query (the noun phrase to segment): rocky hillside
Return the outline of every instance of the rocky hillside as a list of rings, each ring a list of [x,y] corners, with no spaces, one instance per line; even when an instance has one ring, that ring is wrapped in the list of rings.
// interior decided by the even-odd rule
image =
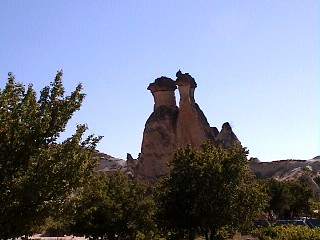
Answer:
[[[319,176],[320,168],[320,157],[318,156],[314,158],[307,160],[296,160],[292,159],[284,160],[280,160],[269,162],[261,162],[255,158],[250,159],[250,167],[254,173],[258,178],[269,178],[271,177],[282,181],[288,180],[292,180],[298,178],[306,173],[314,178]]]
[[[93,158],[98,159],[99,163],[99,165],[93,170],[96,172],[104,172],[108,174],[111,174],[117,171],[121,171],[122,172],[129,178],[133,178],[133,174],[134,174],[133,168],[135,167],[137,161],[133,159],[131,155],[127,153],[127,159],[125,160],[118,158],[116,158],[112,156],[105,153],[99,151],[95,151],[92,156]]]
[[[305,175],[309,175],[313,179],[320,177],[320,156],[315,157],[315,158],[307,160],[295,160],[291,159],[285,160],[278,160],[270,162],[261,162],[256,158],[252,158],[249,160],[249,164],[252,171],[257,177],[261,179],[268,178],[272,178],[276,179],[280,181],[289,181],[297,179]],[[110,155],[97,151],[92,156],[99,159],[100,163],[95,169],[96,172],[106,172],[111,173],[119,170],[126,173],[131,172],[138,160],[133,159],[129,153],[127,156],[127,160],[116,158]]]

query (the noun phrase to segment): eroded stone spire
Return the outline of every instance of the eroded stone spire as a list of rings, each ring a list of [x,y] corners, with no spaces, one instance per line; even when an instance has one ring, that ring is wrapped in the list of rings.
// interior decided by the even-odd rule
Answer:
[[[187,73],[184,74],[179,70],[176,74],[177,79],[175,81],[167,77],[156,78],[154,82],[149,84],[148,88],[151,92],[154,98],[154,110],[146,122],[142,140],[141,151],[135,171],[135,178],[152,185],[160,178],[168,174],[170,170],[167,163],[173,156],[174,152],[180,147],[184,147],[190,144],[196,148],[200,148],[201,145],[208,140],[215,146],[221,146],[227,148],[235,144],[242,145],[233,132],[229,123],[225,123],[220,133],[216,127],[211,127],[204,114],[195,100],[194,95],[197,84],[194,78]],[[180,99],[178,108],[176,105],[176,101],[174,92],[178,85]]]
[[[178,87],[178,88],[180,95],[180,101],[187,101],[194,102],[194,92],[197,85],[194,78],[188,73],[183,74],[180,70],[176,73],[176,76],[177,78],[175,82]]]
[[[225,122],[222,126],[222,128],[220,132],[217,136],[216,139],[218,143],[218,145],[224,148],[229,148],[233,146],[233,145],[237,145],[241,146],[241,142],[239,141],[237,137],[234,133],[229,123],[227,122]]]

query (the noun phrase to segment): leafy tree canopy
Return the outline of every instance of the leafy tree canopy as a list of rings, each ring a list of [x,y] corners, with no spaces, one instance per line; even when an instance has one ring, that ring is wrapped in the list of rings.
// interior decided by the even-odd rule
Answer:
[[[313,191],[307,183],[300,179],[295,181],[283,181],[281,182],[274,179],[263,180],[268,193],[270,197],[268,211],[275,213],[278,218],[285,219],[291,219],[294,217],[298,217],[302,214],[308,214],[311,210],[311,206],[310,202],[314,197]]]
[[[106,237],[111,240],[118,239],[143,239],[156,239],[152,232],[155,228],[153,223],[154,203],[151,197],[147,196],[145,187],[132,180],[128,180],[122,173],[118,172],[110,176],[105,174],[98,174],[92,177],[92,178],[71,201],[73,214],[68,214],[72,216],[71,232],[75,235],[85,236],[94,239],[102,238]]]
[[[262,210],[266,203],[267,197],[259,183],[253,179],[249,169],[247,157],[247,151],[245,148],[233,147],[229,149],[225,149],[213,147],[210,143],[206,143],[202,147],[201,151],[188,147],[177,151],[170,163],[172,169],[170,174],[162,183],[158,188],[157,195],[159,210],[158,216],[159,222],[165,229],[174,233],[181,237],[187,234],[191,240],[198,231],[208,239],[214,239],[217,235],[218,231],[225,229],[229,231],[233,229],[241,229],[247,227],[252,221],[256,214]]]
[[[62,71],[58,71],[52,84],[43,88],[38,99],[31,83],[26,89],[23,84],[16,82],[14,76],[9,72],[8,80],[4,88],[0,90],[0,238],[4,239],[17,237],[30,234],[35,226],[42,224],[44,219],[50,214],[57,211],[66,198],[76,189],[91,172],[96,163],[91,158],[91,154],[101,137],[90,135],[85,139],[82,139],[87,127],[79,124],[75,133],[60,144],[57,140],[75,111],[79,110],[85,96],[82,92],[82,85],[78,84],[73,92],[65,97],[65,90],[62,83]]]

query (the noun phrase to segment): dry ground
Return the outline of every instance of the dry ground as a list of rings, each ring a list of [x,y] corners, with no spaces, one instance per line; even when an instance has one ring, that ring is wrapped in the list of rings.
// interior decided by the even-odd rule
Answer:
[[[41,235],[39,234],[31,237],[28,239],[35,240],[86,240],[86,238],[84,237],[65,236],[63,237],[41,237]],[[248,235],[244,236],[236,236],[232,239],[229,240],[257,240],[257,238],[253,238],[252,236]],[[205,238],[199,238],[195,240],[202,240]]]

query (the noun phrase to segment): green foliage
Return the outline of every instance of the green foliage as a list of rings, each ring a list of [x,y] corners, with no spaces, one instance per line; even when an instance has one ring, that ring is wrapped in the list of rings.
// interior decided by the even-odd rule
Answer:
[[[235,147],[228,149],[216,148],[208,143],[202,146],[202,151],[195,150],[189,146],[184,149],[179,149],[175,154],[170,164],[172,169],[170,174],[161,184],[157,189],[157,199],[159,207],[158,218],[159,223],[165,230],[175,233],[175,237],[180,238],[186,235],[192,240],[198,231],[208,239],[214,239],[219,231],[225,235],[226,229],[230,232],[238,229],[240,230],[248,227],[257,213],[261,211],[265,205],[267,196],[263,191],[261,185],[253,179],[249,169],[247,157],[247,152],[245,148]]]
[[[311,211],[311,205],[310,203],[313,198],[313,192],[311,188],[307,184],[301,180],[293,181],[281,182],[274,179],[269,179],[264,182],[268,193],[270,197],[269,206],[269,211],[273,211],[279,218],[290,219],[294,217],[298,217],[302,214],[309,214]]]
[[[308,202],[310,203],[311,217],[315,218],[320,219],[320,203],[319,201],[311,200]]]
[[[100,138],[92,135],[83,140],[83,136],[87,128],[85,125],[79,125],[75,133],[61,143],[57,143],[58,138],[75,111],[79,110],[85,95],[81,93],[82,87],[80,83],[69,96],[64,96],[65,91],[62,82],[62,71],[59,71],[50,86],[44,87],[37,101],[36,94],[30,84],[27,89],[20,83],[16,82],[13,75],[9,74],[8,81],[4,89],[0,89],[0,239],[12,238],[30,234],[37,226],[42,225],[46,217],[54,213],[58,212],[65,199],[81,185],[85,177],[91,174],[92,169],[97,162],[91,160],[91,154]]]
[[[93,239],[97,239],[100,237],[106,237],[111,240],[116,239],[157,239],[154,233],[155,227],[153,221],[154,203],[151,197],[146,196],[146,188],[133,180],[129,180],[119,172],[110,176],[103,174],[98,174],[92,177],[92,178],[71,201],[74,210],[71,228],[71,232],[76,235],[84,235]]]
[[[260,240],[320,240],[320,228],[314,228],[312,229],[307,226],[282,225],[278,226],[272,226],[272,225],[265,228],[261,228],[257,229],[252,232],[252,235]]]

